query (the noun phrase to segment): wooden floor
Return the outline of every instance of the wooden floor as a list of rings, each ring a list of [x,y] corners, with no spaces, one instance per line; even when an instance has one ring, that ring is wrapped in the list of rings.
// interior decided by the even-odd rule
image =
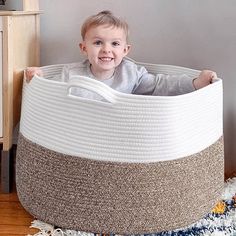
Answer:
[[[30,226],[33,219],[33,217],[27,213],[21,205],[18,199],[16,192],[16,190],[13,190],[13,192],[9,194],[4,194],[0,193],[0,235],[3,236],[16,236],[21,235],[34,234],[39,231],[34,229],[30,229],[29,226]]]

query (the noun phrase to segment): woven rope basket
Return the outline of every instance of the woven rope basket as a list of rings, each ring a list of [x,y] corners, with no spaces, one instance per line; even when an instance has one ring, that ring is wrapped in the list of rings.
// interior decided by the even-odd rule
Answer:
[[[149,96],[125,94],[115,91],[104,84],[85,77],[75,77],[68,83],[53,80],[53,76],[61,74],[62,65],[42,67],[44,74],[44,78],[37,77],[28,84],[24,83],[20,130],[17,153],[16,172],[16,181],[18,194],[20,201],[27,211],[37,218],[45,222],[64,228],[97,233],[138,234],[171,230],[183,227],[195,222],[210,212],[214,205],[221,196],[224,180],[224,165],[222,127],[222,81],[218,79],[208,86],[194,92],[177,96]],[[186,74],[193,77],[198,75],[199,71],[173,66],[138,63],[145,66],[152,73],[175,74]],[[74,87],[85,89],[91,93],[95,93],[104,99],[97,100],[72,95],[71,91]]]

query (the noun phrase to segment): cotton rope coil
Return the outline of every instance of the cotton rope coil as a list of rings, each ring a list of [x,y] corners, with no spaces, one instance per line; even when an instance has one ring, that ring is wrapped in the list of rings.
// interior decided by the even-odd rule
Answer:
[[[30,83],[24,83],[20,127],[20,132],[17,152],[16,175],[17,188],[20,201],[27,211],[42,221],[62,227],[90,232],[127,234],[148,233],[174,229],[188,225],[196,221],[209,212],[221,195],[224,181],[224,173],[222,103],[222,80],[218,79],[208,86],[193,92],[176,96],[146,96],[120,93],[100,82],[86,77],[73,76],[68,83],[52,80],[55,76],[61,73],[63,65],[42,66],[44,78],[36,76]],[[150,73],[171,74],[186,74],[193,77],[198,75],[200,71],[175,66],[138,63],[145,66]],[[99,100],[76,96],[70,92],[75,88],[83,89],[102,98]]]

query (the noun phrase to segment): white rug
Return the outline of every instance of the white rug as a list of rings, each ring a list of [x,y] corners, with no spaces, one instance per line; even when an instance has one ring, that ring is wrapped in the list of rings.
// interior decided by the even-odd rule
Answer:
[[[222,195],[222,200],[216,206],[211,213],[210,213],[204,218],[186,228],[178,229],[174,231],[162,232],[151,234],[146,234],[141,236],[226,236],[236,236],[236,177],[231,179],[230,179],[225,183],[225,187],[224,191]],[[31,228],[39,229],[39,233],[32,235],[27,236],[96,236],[92,233],[82,232],[71,230],[62,229],[54,228],[54,226],[36,220],[32,222]]]

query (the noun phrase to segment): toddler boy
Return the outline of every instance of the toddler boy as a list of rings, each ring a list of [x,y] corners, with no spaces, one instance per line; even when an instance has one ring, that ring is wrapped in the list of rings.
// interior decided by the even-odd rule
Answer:
[[[129,31],[127,23],[121,19],[116,17],[109,11],[103,11],[95,15],[89,17],[83,24],[81,29],[82,41],[79,45],[82,53],[88,58],[85,61],[77,63],[68,64],[64,66],[61,76],[61,80],[67,82],[71,76],[76,75],[86,76],[100,81],[120,92],[126,93],[148,95],[177,95],[187,93],[206,86],[212,82],[217,76],[215,72],[208,70],[203,70],[197,78],[191,78],[186,75],[170,76],[171,75],[156,74],[156,75],[148,73],[145,67],[137,65],[133,62],[125,58],[129,52],[131,47],[128,43],[128,39]],[[43,77],[43,74],[39,67],[30,67],[26,69],[26,78],[29,82],[35,74]]]

